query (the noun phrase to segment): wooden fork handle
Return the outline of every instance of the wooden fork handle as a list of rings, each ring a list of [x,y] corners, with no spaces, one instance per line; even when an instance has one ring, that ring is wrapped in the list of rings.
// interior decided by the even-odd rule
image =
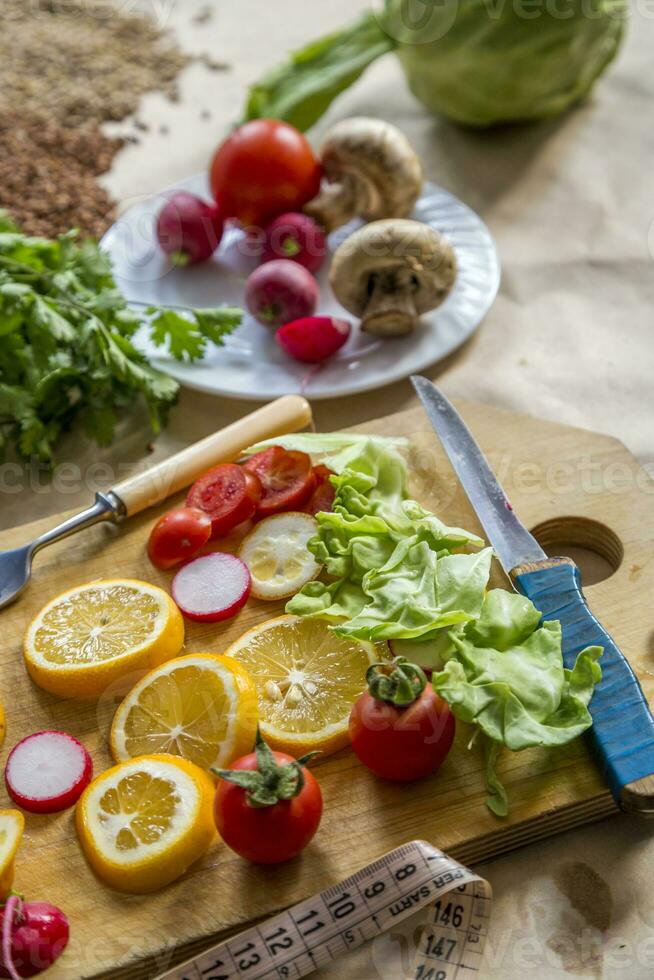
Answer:
[[[126,516],[130,516],[157,504],[191,484],[203,473],[215,464],[236,460],[245,448],[262,440],[301,430],[312,422],[311,406],[302,396],[288,395],[275,400],[179,452],[147,470],[117,484],[111,491],[123,504]]]

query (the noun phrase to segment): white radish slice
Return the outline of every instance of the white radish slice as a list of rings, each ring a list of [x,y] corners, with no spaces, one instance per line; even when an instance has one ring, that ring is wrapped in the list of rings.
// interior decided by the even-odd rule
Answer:
[[[304,585],[316,577],[321,568],[307,546],[309,540],[317,534],[318,524],[314,517],[301,512],[288,512],[268,517],[262,521],[244,538],[238,554],[249,568],[252,579],[252,594],[258,598],[268,600],[282,599],[293,595]]]
[[[194,559],[182,566],[173,579],[171,588],[173,598],[184,615],[190,619],[203,622],[210,622],[224,620],[232,617],[245,605],[251,590],[251,578],[247,566],[236,556],[228,553],[214,552]]]
[[[91,780],[93,773],[93,763],[88,751],[78,740],[64,732],[54,731],[43,731],[26,737],[13,748],[6,763],[5,780],[8,793],[14,802],[23,809],[35,813],[52,813],[66,809],[75,803]]]

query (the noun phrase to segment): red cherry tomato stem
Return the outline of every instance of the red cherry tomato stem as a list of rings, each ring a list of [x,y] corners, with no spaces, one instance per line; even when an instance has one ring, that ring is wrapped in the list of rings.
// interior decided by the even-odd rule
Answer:
[[[436,693],[431,684],[427,683],[418,696],[407,705],[403,706],[376,698],[367,690],[355,703],[350,716],[349,731],[353,750],[363,764],[379,777],[399,781],[409,781],[423,778],[437,771],[450,751],[455,732],[455,720],[448,704]]]
[[[319,753],[313,752],[288,763],[279,764],[258,729],[255,746],[256,768],[249,770],[230,769],[226,770],[211,769],[214,774],[244,789],[248,803],[253,807],[258,808],[273,806],[283,800],[288,800],[300,795],[305,783],[303,768],[309,760]]]
[[[391,664],[379,663],[373,665],[367,670],[366,678],[370,695],[378,700],[384,701],[399,707],[404,707],[414,702],[423,692],[427,684],[427,678],[422,669],[417,665],[400,656],[395,658]]]
[[[259,863],[272,864],[288,860],[300,853],[313,837],[321,821],[323,802],[319,785],[310,771],[304,768],[306,758],[298,760],[284,753],[272,752],[259,736],[255,751],[233,763],[231,769],[216,772],[222,778],[215,793],[214,814],[217,829],[225,844],[246,859]]]

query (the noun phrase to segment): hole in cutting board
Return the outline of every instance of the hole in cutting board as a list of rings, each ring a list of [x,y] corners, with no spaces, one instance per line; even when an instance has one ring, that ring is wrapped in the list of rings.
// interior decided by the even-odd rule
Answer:
[[[589,586],[608,579],[620,566],[624,555],[623,546],[618,536],[608,526],[590,518],[570,516],[555,518],[544,522],[531,529],[532,533],[549,557],[563,556],[572,558],[579,567],[583,585]]]

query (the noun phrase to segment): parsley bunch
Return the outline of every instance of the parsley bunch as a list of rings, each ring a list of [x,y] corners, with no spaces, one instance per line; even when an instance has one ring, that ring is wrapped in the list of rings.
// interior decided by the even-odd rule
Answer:
[[[181,313],[169,308],[150,307],[140,313],[128,306],[113,280],[109,260],[94,241],[79,242],[74,230],[54,240],[22,235],[4,212],[0,211],[0,459],[10,447],[20,456],[51,463],[57,438],[78,416],[89,436],[102,446],[111,443],[120,412],[141,396],[146,402],[154,432],[161,430],[180,387],[173,378],[153,368],[130,339],[143,324],[148,323],[152,340],[180,361],[201,359],[208,342],[220,345],[241,320],[242,312],[239,308],[193,309]]]

